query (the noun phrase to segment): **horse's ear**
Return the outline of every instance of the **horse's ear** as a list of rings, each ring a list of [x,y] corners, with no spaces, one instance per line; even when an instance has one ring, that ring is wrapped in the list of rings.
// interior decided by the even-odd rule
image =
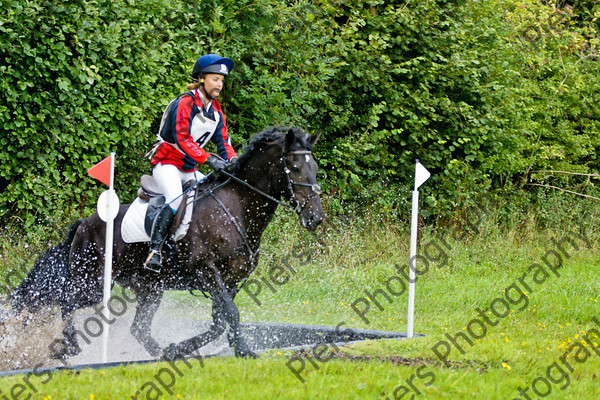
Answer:
[[[309,136],[308,141],[313,147],[315,147],[314,146],[320,137],[322,131],[320,131],[317,133]]]
[[[296,139],[296,135],[293,129],[290,128],[287,133],[285,137],[285,149],[288,150],[289,150]]]

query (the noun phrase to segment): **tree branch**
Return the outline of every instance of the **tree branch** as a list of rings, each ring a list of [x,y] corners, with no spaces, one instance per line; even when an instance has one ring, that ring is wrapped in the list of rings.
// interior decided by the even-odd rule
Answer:
[[[572,191],[558,187],[550,185],[545,185],[533,183],[527,183],[526,185],[538,186],[542,187],[551,188],[567,192],[573,194],[588,198],[594,199],[600,201],[600,198],[595,197]]]
[[[543,171],[533,171],[530,173],[559,173],[566,174],[583,176],[596,177],[600,177],[600,174],[596,174],[578,173],[566,171],[559,171],[545,170]]]

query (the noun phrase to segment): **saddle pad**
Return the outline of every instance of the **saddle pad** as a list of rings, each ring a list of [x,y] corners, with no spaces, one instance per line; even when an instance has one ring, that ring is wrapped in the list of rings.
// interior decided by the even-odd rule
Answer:
[[[121,229],[121,234],[123,241],[127,243],[150,242],[150,238],[145,228],[145,222],[148,209],[149,203],[143,200],[138,197],[129,207],[123,219]],[[194,202],[194,196],[189,196],[180,208],[184,208],[181,222],[171,237],[175,241],[179,241],[187,234],[192,217]]]
[[[149,203],[141,200],[140,198],[136,198],[134,202],[131,204],[123,218],[121,229],[121,234],[124,242],[129,243],[146,242],[150,242],[150,238],[146,232],[144,224],[145,224],[145,218],[147,209]]]

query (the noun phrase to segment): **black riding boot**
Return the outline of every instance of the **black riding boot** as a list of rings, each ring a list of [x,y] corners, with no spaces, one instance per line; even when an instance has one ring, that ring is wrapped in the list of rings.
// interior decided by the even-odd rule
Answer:
[[[150,252],[144,264],[144,268],[151,270],[155,272],[160,272],[162,260],[161,253],[161,249],[170,231],[171,225],[174,218],[174,215],[170,207],[165,207],[158,212],[153,222],[151,234]]]

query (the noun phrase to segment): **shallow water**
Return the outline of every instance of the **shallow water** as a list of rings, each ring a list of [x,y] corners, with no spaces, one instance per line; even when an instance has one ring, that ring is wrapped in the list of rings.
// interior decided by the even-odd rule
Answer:
[[[60,316],[51,310],[44,310],[36,315],[28,314],[17,316],[9,315],[7,311],[3,310],[0,320],[0,370],[24,369],[52,365],[55,361],[51,360],[49,346],[61,331],[63,326]]]
[[[129,332],[133,320],[134,310],[117,318],[109,328],[109,339],[107,353],[107,362],[148,360],[153,358],[144,348]],[[208,321],[200,321],[186,318],[174,317],[171,309],[161,306],[156,315],[152,325],[152,335],[163,348],[172,343],[176,343],[199,334],[207,330],[209,325]],[[69,365],[89,364],[102,362],[102,336],[94,338],[90,337],[90,345],[83,340],[79,340],[82,350],[80,354],[69,359]],[[228,354],[230,350],[224,334],[217,341],[213,342],[202,348],[196,353],[199,355]],[[77,316],[75,324],[79,330],[87,316],[94,316],[93,312],[80,312]]]
[[[6,308],[0,310],[0,370],[9,370],[59,366],[72,366],[86,364],[102,363],[102,333],[104,326],[100,325],[101,317],[91,308],[75,312],[75,330],[80,332],[77,337],[82,352],[64,361],[52,359],[50,355],[53,342],[62,338],[63,323],[57,310],[45,310],[38,315],[13,316]],[[209,322],[181,316],[182,311],[177,303],[165,301],[156,313],[152,326],[152,335],[163,348],[174,342],[178,342],[208,330]],[[109,334],[107,354],[107,362],[149,360],[154,358],[133,337],[129,331],[135,312],[135,304],[122,315],[107,318],[114,323],[108,324]],[[211,355],[216,354],[225,355],[232,354],[224,334],[218,340],[200,349],[196,354],[201,355]],[[54,348],[60,348],[57,342]]]

